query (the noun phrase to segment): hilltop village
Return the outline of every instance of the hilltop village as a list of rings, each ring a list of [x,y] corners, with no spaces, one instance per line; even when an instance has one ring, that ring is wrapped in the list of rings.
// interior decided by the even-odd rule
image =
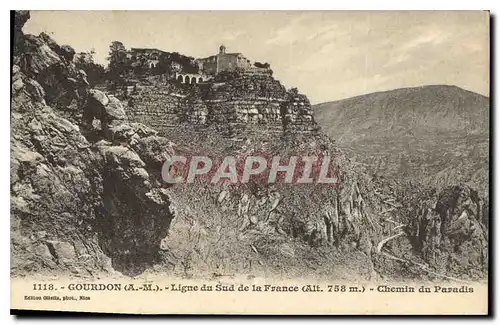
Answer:
[[[164,135],[170,135],[173,128],[177,129],[179,125],[196,129],[201,132],[208,127],[215,128],[228,138],[244,134],[273,134],[280,135],[287,132],[302,133],[314,133],[319,129],[313,118],[310,102],[306,96],[299,94],[296,88],[288,90],[274,77],[269,63],[252,62],[241,53],[229,53],[224,45],[219,46],[218,53],[205,58],[193,58],[174,52],[166,52],[158,49],[140,48],[132,48],[126,51],[120,44],[123,65],[128,66],[120,87],[115,88],[115,95],[127,103],[127,115],[133,120],[157,129]],[[111,58],[110,69],[115,66]]]
[[[267,74],[272,75],[272,71],[268,63],[252,62],[241,53],[226,53],[226,45],[220,45],[218,53],[205,58],[194,59],[195,58],[182,55],[176,52],[167,52],[154,48],[132,48],[126,51],[126,57],[129,61],[132,68],[140,68],[144,75],[151,75],[168,74],[168,78],[176,80],[186,84],[194,84],[204,82],[212,79],[217,75],[221,73],[239,71],[248,74]]]

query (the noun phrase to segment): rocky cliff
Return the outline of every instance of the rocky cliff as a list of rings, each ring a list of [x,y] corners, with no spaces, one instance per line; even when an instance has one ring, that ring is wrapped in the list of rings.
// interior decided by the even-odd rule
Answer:
[[[316,119],[324,131],[360,162],[365,165],[370,172],[387,177],[418,180],[438,188],[452,186],[459,182],[467,183],[478,190],[484,198],[488,195],[489,138],[490,106],[488,97],[453,86],[443,85],[431,85],[411,88],[404,88],[364,95],[333,102],[319,104],[314,107]]]
[[[22,25],[29,17],[29,12],[17,12],[16,17],[16,40],[12,73],[11,140],[11,225],[12,273],[19,274],[34,272],[71,272],[78,275],[85,275],[116,270],[129,274],[139,274],[157,258],[157,244],[165,235],[173,217],[168,198],[157,179],[158,167],[168,154],[168,140],[156,136],[156,132],[142,125],[125,122],[125,114],[120,101],[99,91],[88,89],[83,71],[77,71],[71,61],[70,47],[60,47],[46,35],[34,36],[21,34]],[[98,129],[91,126],[97,121]]]
[[[281,83],[268,74],[257,74],[234,73],[230,75],[217,76],[215,80],[209,81],[204,84],[184,85],[176,81],[162,82],[140,88],[128,98],[129,107],[127,112],[131,119],[158,129],[161,133],[170,134],[170,129],[174,128],[195,126],[200,131],[207,127],[216,126],[221,133],[227,137],[233,137],[245,134],[262,132],[277,135],[289,133],[304,133],[311,134],[317,132],[318,128],[313,117],[310,103],[306,96],[293,91],[287,91]]]

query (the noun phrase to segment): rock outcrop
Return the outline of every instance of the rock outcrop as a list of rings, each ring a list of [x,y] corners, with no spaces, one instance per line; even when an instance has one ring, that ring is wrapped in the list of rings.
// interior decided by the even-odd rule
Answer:
[[[437,270],[460,277],[466,275],[474,279],[484,277],[487,273],[488,249],[487,226],[483,222],[485,216],[483,214],[488,212],[483,207],[484,202],[480,198],[477,192],[466,185],[448,187],[437,194],[433,193],[416,197],[417,201],[410,205],[410,199],[406,205],[405,216],[410,220],[407,229],[413,247],[420,253],[423,260]]]
[[[81,276],[116,270],[133,276],[142,272],[156,260],[161,240],[166,234],[173,215],[170,209],[170,201],[159,181],[160,166],[169,154],[169,142],[144,125],[127,122],[121,102],[114,97],[89,88],[83,71],[76,70],[71,60],[74,52],[69,46],[59,46],[45,34],[38,36],[16,34],[12,92],[11,147],[12,273],[17,274],[46,270],[74,273]],[[29,14],[19,13],[16,17],[16,27],[19,31]],[[97,129],[93,126],[95,121],[99,121]],[[94,134],[94,138],[83,135]]]
[[[130,96],[128,112],[131,119],[155,128],[162,132],[166,129],[182,127],[184,125],[194,126],[201,130],[208,126],[217,126],[222,134],[229,137],[262,132],[271,134],[302,133],[313,134],[319,131],[313,117],[310,103],[306,96],[299,94],[295,91],[287,91],[281,83],[268,74],[254,75],[233,73],[229,76],[221,75],[214,80],[204,84],[194,85],[177,85],[175,81],[170,81],[165,84],[158,84],[145,88]]]

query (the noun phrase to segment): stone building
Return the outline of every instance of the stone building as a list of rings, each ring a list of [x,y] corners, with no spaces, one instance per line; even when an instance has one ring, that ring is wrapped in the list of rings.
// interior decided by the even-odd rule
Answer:
[[[154,68],[158,67],[159,60],[161,54],[166,54],[166,52],[162,51],[161,50],[152,48],[153,49],[147,48],[131,48],[131,50],[127,52],[127,57],[134,61],[136,61],[145,60],[148,68],[154,69]]]
[[[215,55],[197,60],[198,65],[202,71],[206,74],[214,75],[224,71],[233,71],[238,68],[244,69],[248,69],[252,66],[251,62],[241,53],[226,53],[226,47],[222,44],[219,49],[219,53]]]

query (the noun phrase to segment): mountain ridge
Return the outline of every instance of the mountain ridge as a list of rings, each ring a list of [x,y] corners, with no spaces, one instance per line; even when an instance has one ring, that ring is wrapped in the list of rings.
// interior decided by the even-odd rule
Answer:
[[[313,106],[315,116],[327,133],[338,139],[342,133],[357,133],[361,130],[372,131],[371,136],[379,136],[380,127],[394,126],[410,128],[412,133],[418,132],[424,134],[428,132],[437,133],[444,131],[452,131],[476,134],[487,129],[485,126],[490,123],[488,111],[489,101],[488,97],[454,86],[442,85],[429,85],[420,87],[402,88],[386,91],[362,95],[342,100],[318,104]],[[472,107],[479,108],[473,110]]]
[[[414,179],[433,181],[432,186],[436,186],[435,182],[450,185],[456,181],[468,182],[472,180],[487,193],[487,180],[481,176],[479,181],[474,179],[478,171],[484,176],[489,160],[489,98],[456,86],[444,85],[428,85],[373,93],[313,106],[313,113],[317,122],[327,134],[335,140],[345,150],[352,153],[374,174],[381,174],[399,177],[404,174]],[[435,181],[437,178],[446,180]]]
[[[453,84],[422,84],[424,85],[412,86],[394,88],[383,90],[369,92],[357,95],[345,97],[338,99],[331,100],[320,102],[313,104],[313,106],[321,105],[329,103],[337,102],[358,97],[362,97],[370,94],[387,93],[402,89],[416,89],[430,87],[442,87],[457,88],[462,90],[468,92],[482,96],[486,98],[490,97],[480,93],[470,90],[464,88]]]

